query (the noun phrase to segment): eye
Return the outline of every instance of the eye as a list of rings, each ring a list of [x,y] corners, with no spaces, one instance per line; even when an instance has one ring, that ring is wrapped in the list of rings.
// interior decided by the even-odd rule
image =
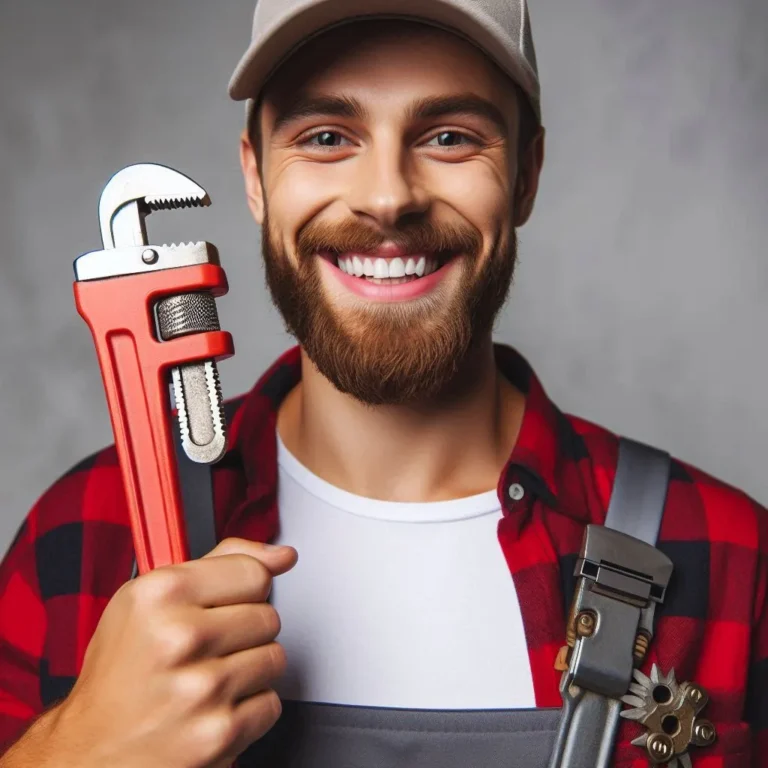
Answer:
[[[308,136],[301,140],[299,144],[317,147],[328,148],[340,147],[340,143],[337,143],[336,139],[343,141],[344,137],[336,131],[322,130]]]
[[[462,144],[461,140],[464,139],[464,145],[477,145],[479,142],[466,134],[456,131],[442,131],[434,137],[428,144],[429,145],[436,141],[438,142],[436,146],[446,147],[459,146]]]

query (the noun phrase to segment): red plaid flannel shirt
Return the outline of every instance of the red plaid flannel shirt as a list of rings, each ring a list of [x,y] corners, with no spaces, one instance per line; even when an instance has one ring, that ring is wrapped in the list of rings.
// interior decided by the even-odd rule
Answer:
[[[656,634],[643,671],[656,661],[664,672],[674,667],[678,680],[694,680],[708,690],[711,700],[704,714],[715,723],[719,738],[714,746],[691,751],[695,768],[768,767],[768,513],[748,496],[679,461],[675,461],[658,547],[674,561],[674,572],[666,600],[658,614]],[[68,694],[80,670],[85,650],[109,598],[132,573],[133,545],[115,450],[109,447],[73,468],[43,495],[23,523],[0,568],[0,754],[17,739],[35,717]],[[504,509],[497,534],[519,594],[538,707],[560,707],[559,674],[552,668],[558,650],[564,643],[566,618],[575,584],[573,573],[586,523],[604,523],[618,458],[618,438],[601,427],[562,413],[548,398],[527,362],[510,347],[496,347],[499,369],[528,396],[520,437],[499,480],[498,493]],[[276,414],[279,404],[301,376],[299,349],[294,347],[272,366],[249,394],[231,405],[231,450],[213,470],[217,534],[268,542],[277,530]],[[641,749],[628,744],[642,730],[636,723],[623,722],[614,764],[623,768],[645,768],[648,763]],[[507,490],[515,482],[526,489],[522,499],[513,500]]]

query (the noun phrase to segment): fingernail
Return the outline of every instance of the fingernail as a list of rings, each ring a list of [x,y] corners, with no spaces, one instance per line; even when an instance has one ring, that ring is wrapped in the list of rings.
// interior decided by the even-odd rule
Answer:
[[[287,549],[289,547],[287,547],[283,545],[276,545],[265,543],[264,546],[265,549],[274,551]]]

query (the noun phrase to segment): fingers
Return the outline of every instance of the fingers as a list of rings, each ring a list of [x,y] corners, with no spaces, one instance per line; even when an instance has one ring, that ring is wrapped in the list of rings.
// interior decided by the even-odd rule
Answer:
[[[259,543],[231,539],[225,541],[201,559],[171,566],[161,567],[134,580],[134,590],[147,605],[155,604],[186,603],[208,608],[243,603],[265,602],[271,590],[272,578],[291,569],[299,558],[295,549],[288,547],[271,550]]]
[[[282,705],[278,695],[273,689],[267,689],[245,699],[236,706],[231,716],[232,720],[231,724],[233,731],[237,734],[225,756],[226,760],[224,766],[228,765],[228,761],[234,760],[254,742],[263,737],[275,724],[282,713]]]
[[[236,704],[272,687],[286,671],[286,656],[283,646],[275,642],[263,646],[249,649],[219,659],[214,662],[223,678],[227,680],[227,689],[229,697]]]
[[[207,712],[196,718],[183,743],[190,754],[197,756],[200,762],[195,764],[205,765],[209,768],[231,768],[232,762],[251,744],[266,734],[278,720],[282,712],[282,707],[279,697],[273,689],[266,689],[247,699],[234,707],[230,704],[225,704]]]
[[[210,659],[188,667],[176,679],[176,689],[187,703],[192,702],[194,708],[201,712],[206,712],[206,706],[217,705],[215,710],[228,712],[231,717],[243,705],[256,699],[263,704],[265,698],[260,695],[270,690],[286,668],[285,650],[276,642],[264,646],[249,649],[218,659]],[[259,706],[254,709],[247,706],[245,710],[232,720],[231,725],[234,730],[245,724],[246,713],[264,715]],[[267,720],[275,712],[266,712]]]
[[[200,646],[206,649],[206,656],[219,657],[271,643],[278,636],[281,626],[279,615],[271,605],[264,603],[242,604],[219,607],[203,611],[198,627]]]

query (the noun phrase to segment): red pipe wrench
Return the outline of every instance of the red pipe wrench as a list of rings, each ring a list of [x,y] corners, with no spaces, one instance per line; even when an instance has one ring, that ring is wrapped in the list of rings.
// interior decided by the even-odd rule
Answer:
[[[235,354],[231,334],[220,331],[215,300],[229,289],[214,246],[206,242],[166,246],[148,246],[145,219],[152,211],[211,205],[207,192],[186,176],[170,168],[153,164],[138,164],[120,170],[107,184],[98,203],[103,250],[85,254],[76,259],[74,291],[77,309],[92,331],[103,380],[127,499],[139,573],[190,559],[172,434],[169,383],[172,383],[183,448],[191,460],[211,464],[222,457],[226,449],[226,429],[216,362]]]

